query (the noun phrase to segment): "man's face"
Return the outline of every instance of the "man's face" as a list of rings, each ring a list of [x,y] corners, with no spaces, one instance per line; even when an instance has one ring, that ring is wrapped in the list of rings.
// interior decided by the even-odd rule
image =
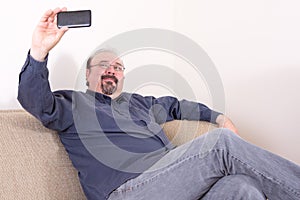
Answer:
[[[124,79],[124,71],[119,69],[124,68],[122,60],[113,53],[109,52],[101,52],[92,59],[90,64],[90,68],[86,70],[86,78],[89,83],[89,89],[96,92],[111,96],[113,98],[119,96],[122,91]]]

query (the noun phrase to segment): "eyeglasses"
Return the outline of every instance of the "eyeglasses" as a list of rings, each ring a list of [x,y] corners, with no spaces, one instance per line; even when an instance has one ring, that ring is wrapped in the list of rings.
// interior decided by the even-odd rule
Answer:
[[[113,64],[101,62],[101,63],[96,64],[94,65],[90,65],[90,67],[101,67],[103,69],[107,69],[111,66],[112,66],[114,70],[120,72],[120,71],[124,71],[125,69],[125,67],[121,65],[115,64],[115,65]]]

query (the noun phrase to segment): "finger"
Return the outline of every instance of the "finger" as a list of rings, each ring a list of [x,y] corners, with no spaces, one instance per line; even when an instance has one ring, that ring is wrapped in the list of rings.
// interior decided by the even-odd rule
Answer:
[[[47,22],[49,17],[52,15],[53,11],[51,10],[47,10],[41,18],[41,20],[39,21],[43,22]]]
[[[52,15],[50,16],[54,19],[58,12],[61,12],[61,8],[58,8],[58,7],[54,9]]]
[[[67,8],[66,7],[60,8],[58,7],[54,9],[53,12],[53,18],[56,14],[57,16],[57,13],[64,11],[67,11]]]
[[[65,7],[61,8],[58,8],[54,9],[52,16],[51,20],[52,19],[53,20],[50,22],[54,23],[52,22],[57,23],[57,13],[64,11],[67,11],[67,8]]]
[[[49,17],[48,20],[49,23],[53,23],[54,22],[54,18],[53,17]]]

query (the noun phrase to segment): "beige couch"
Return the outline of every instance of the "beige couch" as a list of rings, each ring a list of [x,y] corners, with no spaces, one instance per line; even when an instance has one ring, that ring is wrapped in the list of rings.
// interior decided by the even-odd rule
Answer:
[[[0,113],[0,156],[1,160],[0,169],[0,200],[14,200],[18,199],[27,200],[33,200],[37,199],[42,200],[54,199],[61,200],[68,200],[85,199],[85,198],[78,180],[77,173],[73,167],[64,148],[60,142],[58,135],[54,131],[44,128],[39,121],[34,118],[24,110],[2,110]],[[210,124],[205,122],[172,121],[163,125],[163,127],[168,136],[174,144],[179,145],[215,127]]]

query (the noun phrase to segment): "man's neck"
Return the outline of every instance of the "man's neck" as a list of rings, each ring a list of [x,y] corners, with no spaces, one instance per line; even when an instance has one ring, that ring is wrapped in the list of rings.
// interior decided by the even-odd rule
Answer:
[[[108,96],[112,99],[115,99],[121,95],[121,92],[114,92],[114,93],[110,95],[106,94],[101,91],[96,91],[89,88],[88,90],[89,90],[96,93],[101,93],[103,95]]]

